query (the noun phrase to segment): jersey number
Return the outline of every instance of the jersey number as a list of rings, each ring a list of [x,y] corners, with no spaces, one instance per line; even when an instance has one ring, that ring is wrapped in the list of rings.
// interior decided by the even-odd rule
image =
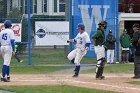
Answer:
[[[2,39],[7,40],[7,33],[5,33],[2,35]]]

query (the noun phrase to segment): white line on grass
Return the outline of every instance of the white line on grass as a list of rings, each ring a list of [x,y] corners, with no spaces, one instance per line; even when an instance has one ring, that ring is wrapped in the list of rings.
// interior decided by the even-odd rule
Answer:
[[[140,91],[140,88],[124,87],[115,85],[111,85],[102,83],[99,83],[87,82],[75,80],[66,79],[60,80],[62,79],[43,79],[45,80],[39,79],[37,79],[33,80],[35,79],[31,79],[29,80],[14,80],[12,81],[19,82],[47,82],[45,81],[50,82],[65,82],[69,83],[67,82],[73,83],[71,82],[75,83],[86,84],[90,84],[103,86],[110,87],[123,89],[136,90]]]

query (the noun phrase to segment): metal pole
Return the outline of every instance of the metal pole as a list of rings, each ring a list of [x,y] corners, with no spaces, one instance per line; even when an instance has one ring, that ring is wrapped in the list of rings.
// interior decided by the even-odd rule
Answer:
[[[69,31],[70,29],[69,34],[70,34],[69,37],[72,38],[73,36],[72,29],[73,31],[72,26],[72,19],[73,21],[72,16],[72,0],[69,1],[70,5],[69,8],[70,6],[69,11],[70,11],[69,22]],[[70,51],[72,51],[72,43],[70,43]]]
[[[28,0],[28,65],[31,65],[31,29],[30,25],[31,27],[31,23],[30,20],[31,22],[30,13],[30,4],[31,0]]]
[[[119,37],[118,24],[118,0],[115,0],[115,4],[116,2],[115,7],[115,13],[116,11],[115,16],[115,20],[116,22],[115,21],[116,25],[115,23],[116,27],[116,62],[119,62]]]

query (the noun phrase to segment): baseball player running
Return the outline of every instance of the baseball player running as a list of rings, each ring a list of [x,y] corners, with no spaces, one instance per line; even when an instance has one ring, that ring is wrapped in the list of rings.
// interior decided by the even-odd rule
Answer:
[[[98,24],[99,27],[93,36],[92,39],[94,43],[95,47],[95,51],[97,58],[96,73],[96,79],[103,79],[106,77],[102,76],[104,68],[105,62],[105,51],[104,44],[105,40],[104,31],[106,28],[106,24],[108,24],[104,21]]]
[[[88,34],[85,30],[85,27],[83,23],[79,23],[77,27],[77,29],[79,32],[75,38],[74,39],[70,39],[66,41],[69,42],[76,42],[76,48],[68,54],[67,58],[68,56],[68,58],[71,62],[71,63],[75,64],[75,71],[74,69],[75,73],[73,76],[74,77],[78,77],[80,69],[80,62],[83,57],[87,52],[87,51],[89,48],[91,42]]]
[[[5,29],[0,32],[0,40],[1,48],[1,52],[4,62],[2,69],[2,72],[1,81],[8,82],[10,82],[10,67],[9,67],[12,55],[13,54],[14,55],[15,54],[14,50],[15,52],[15,39],[13,30],[11,28],[12,24],[11,26],[11,21],[10,20],[6,20],[4,23]]]

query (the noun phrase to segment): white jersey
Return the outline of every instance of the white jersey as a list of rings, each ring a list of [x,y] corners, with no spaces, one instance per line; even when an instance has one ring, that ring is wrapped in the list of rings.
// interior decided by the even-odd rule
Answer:
[[[75,39],[77,43],[76,44],[76,48],[84,48],[86,43],[91,43],[89,36],[87,32],[82,32],[84,33],[78,33],[76,37],[73,39]]]
[[[14,33],[13,30],[8,28],[9,29],[5,29],[0,32],[0,40],[1,46],[4,46],[11,45],[11,39],[15,39]]]

